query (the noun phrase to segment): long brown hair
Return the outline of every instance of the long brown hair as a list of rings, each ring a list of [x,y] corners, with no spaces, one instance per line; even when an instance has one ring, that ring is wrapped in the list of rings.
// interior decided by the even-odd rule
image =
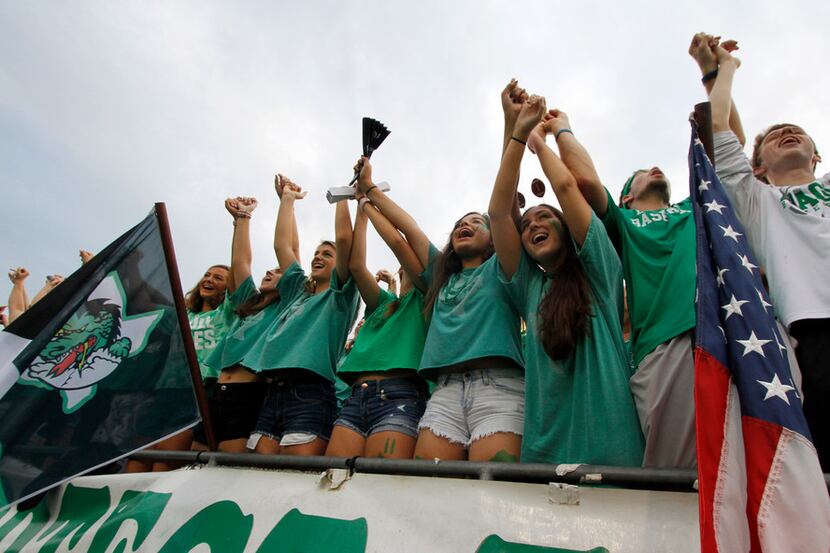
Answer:
[[[591,301],[591,289],[562,213],[558,208],[545,204],[538,206],[549,209],[560,222],[562,230],[560,256],[562,256],[551,285],[540,301],[537,314],[538,336],[545,351],[551,359],[558,360],[565,359],[572,355],[578,343],[591,333],[589,321],[592,315]]]
[[[280,293],[276,290],[269,290],[264,293],[259,291],[240,305],[236,310],[236,313],[242,318],[254,315],[272,304],[280,300]]]
[[[461,259],[454,249],[452,243],[452,235],[463,219],[469,215],[474,214],[481,215],[487,222],[489,228],[489,218],[486,213],[472,212],[468,212],[455,222],[453,229],[447,242],[435,261],[433,275],[433,280],[425,297],[424,304],[424,314],[427,318],[431,317],[434,305],[438,295],[443,287],[448,282],[451,275],[459,272],[463,269]],[[495,251],[493,245],[492,238],[484,255],[485,261],[491,257]]]
[[[187,293],[185,296],[185,303],[187,310],[196,313],[198,313],[202,311],[204,304],[204,300],[199,293],[199,289],[202,277],[197,282]],[[223,264],[217,264],[209,267],[208,270],[215,268],[221,268],[230,273],[230,267]]]

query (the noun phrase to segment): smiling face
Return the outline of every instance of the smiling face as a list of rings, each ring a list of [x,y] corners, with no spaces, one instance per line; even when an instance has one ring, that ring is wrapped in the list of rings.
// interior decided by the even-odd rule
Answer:
[[[221,301],[224,296],[227,286],[228,270],[223,267],[215,266],[208,269],[200,281],[198,287],[198,292],[201,298],[209,304],[216,305]]]
[[[336,260],[336,248],[329,242],[323,242],[317,248],[312,259],[310,277],[317,282],[327,282],[331,277],[331,273],[335,266]]]
[[[547,269],[556,265],[563,252],[563,241],[565,237],[565,228],[559,216],[550,206],[540,205],[526,210],[521,219],[520,223],[521,241],[525,250],[535,262]]]
[[[474,212],[466,215],[457,222],[453,230],[451,237],[451,242],[452,248],[461,259],[469,258],[485,254],[491,248],[492,240],[488,221],[484,215]]]
[[[779,124],[772,127],[764,134],[757,138],[753,159],[756,176],[763,177],[768,170],[776,171],[785,170],[791,167],[804,166],[814,172],[816,163],[820,160],[815,145],[812,140],[803,129],[796,125],[788,124]]]
[[[282,270],[278,267],[274,269],[269,269],[265,274],[261,281],[260,287],[260,291],[266,291],[275,289],[282,275]]]

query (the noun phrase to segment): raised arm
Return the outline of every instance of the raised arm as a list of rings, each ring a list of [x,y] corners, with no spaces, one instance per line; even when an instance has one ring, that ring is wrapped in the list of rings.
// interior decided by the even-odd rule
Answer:
[[[25,281],[29,274],[28,270],[22,267],[18,267],[9,271],[8,275],[13,285],[8,300],[8,310],[9,308],[8,318],[9,324],[17,318],[24,312],[29,304],[29,300],[25,285]]]
[[[364,202],[360,208],[368,217],[375,229],[393,253],[412,282],[421,292],[426,292],[427,286],[422,280],[420,276],[425,267],[421,262],[408,242],[388,219],[372,204]]]
[[[557,109],[552,109],[544,116],[546,131],[552,133],[559,149],[561,160],[567,169],[575,179],[580,191],[592,209],[600,216],[604,216],[607,210],[607,204],[608,196],[589,154],[582,144],[577,140],[572,130],[572,126],[566,113]]]
[[[545,133],[551,133],[556,124],[553,118],[548,118],[539,125],[543,132],[534,132],[530,139],[539,159],[542,169],[549,181],[561,207],[565,221],[575,242],[581,247],[587,235],[592,216],[592,210],[587,200],[581,191],[575,178],[563,162],[551,149],[545,142]]]
[[[252,213],[257,206],[256,198],[245,198],[239,197],[234,199],[228,198],[225,202],[225,207],[233,218],[234,229],[232,243],[231,266],[231,277],[228,283],[228,292],[233,293],[239,285],[251,275],[252,256],[250,238],[250,222]]]
[[[338,279],[341,284],[346,282],[350,276],[349,263],[353,239],[353,233],[350,213],[347,201],[341,201],[336,203],[335,214],[335,241],[337,248],[335,266],[338,275]]]
[[[502,158],[494,185],[488,210],[493,241],[501,268],[508,278],[513,276],[518,268],[522,249],[520,235],[513,217],[512,210],[518,179],[519,169],[529,135],[541,118],[545,110],[545,100],[541,97],[533,96],[523,105]]]
[[[527,101],[529,96],[525,89],[519,87],[517,79],[512,79],[502,92],[501,97],[502,106],[504,114],[504,127],[502,157],[508,146],[514,131],[515,124],[522,107],[523,103]],[[514,221],[518,226],[521,216],[521,212],[519,204],[518,194],[514,194],[513,204],[511,210]],[[517,188],[520,176],[520,172],[516,172]]]
[[[412,217],[388,196],[372,183],[371,164],[367,164],[368,158],[363,157],[356,168],[360,168],[360,173],[358,184],[360,191],[369,198],[374,206],[398,229],[403,233],[421,263],[424,267],[428,266],[430,241]]]
[[[738,49],[737,42],[732,40],[728,40],[721,43],[720,38],[704,33],[698,33],[693,36],[689,49],[689,53],[699,66],[703,80],[703,84],[710,97],[716,82],[716,78],[720,75],[718,48],[721,47],[728,53]],[[730,90],[728,113],[728,126],[720,130],[732,129],[741,144],[745,145],[746,139],[738,111],[732,99]],[[714,126],[713,120],[713,131],[719,132]],[[712,107],[714,120],[714,105]]]
[[[279,266],[284,272],[295,262],[300,262],[293,248],[294,224],[294,205],[296,200],[304,198],[307,192],[302,192],[300,188],[292,183],[289,182],[284,185],[280,201],[275,228],[274,246]]]
[[[297,229],[296,218],[292,211],[292,239],[291,244],[295,257],[299,263],[301,262],[298,230]],[[281,174],[275,174],[275,188],[278,198],[282,198],[282,193],[284,186],[288,183],[295,185],[289,178]],[[275,252],[276,250],[276,236],[275,238]]]
[[[713,132],[721,132],[729,130],[732,105],[731,93],[734,74],[740,65],[740,61],[734,57],[722,46],[718,45],[716,49],[719,64],[717,77],[709,95],[712,113]]]
[[[28,307],[32,306],[39,301],[58,286],[64,281],[64,277],[60,275],[51,275],[47,277],[46,282],[39,292],[34,296],[31,302]]]
[[[367,216],[359,206],[355,218],[351,255],[349,261],[349,269],[366,307],[367,312],[373,311],[377,306],[381,290],[376,280],[366,265],[366,239],[368,222]]]

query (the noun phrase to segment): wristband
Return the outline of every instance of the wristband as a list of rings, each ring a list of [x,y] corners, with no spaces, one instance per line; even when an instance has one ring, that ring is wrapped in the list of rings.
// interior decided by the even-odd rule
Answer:
[[[370,201],[368,197],[364,196],[358,200],[358,209],[362,211],[366,203],[369,203]]]
[[[571,129],[567,128],[563,128],[559,130],[554,134],[555,141],[559,136],[564,133],[569,133],[573,135],[574,135],[573,131]]]
[[[717,68],[707,73],[702,77],[701,82],[704,84],[716,78],[718,74],[718,70]]]
[[[368,200],[368,196],[372,190],[376,189],[377,187],[376,185],[372,185],[366,190],[365,195],[367,198]]]
[[[511,136],[511,140],[514,140],[519,143],[525,146],[527,145],[526,141],[524,141],[514,136]]]

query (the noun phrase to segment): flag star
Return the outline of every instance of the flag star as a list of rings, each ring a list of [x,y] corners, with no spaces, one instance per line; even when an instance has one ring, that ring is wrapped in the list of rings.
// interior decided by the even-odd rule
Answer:
[[[737,254],[741,261],[741,263],[751,274],[753,270],[753,269],[758,267],[757,266],[750,262],[748,258],[748,256],[735,253]]]
[[[708,180],[701,179],[700,184],[697,189],[701,192],[705,190],[709,190],[709,189],[708,185],[711,184],[711,181],[706,181]]]
[[[707,208],[707,213],[714,211],[722,215],[723,214],[721,210],[727,206],[725,205],[718,204],[717,200],[713,199],[711,203],[703,203]]]
[[[763,307],[764,307],[765,311],[768,311],[768,308],[773,306],[771,304],[766,301],[762,292],[756,288],[756,293],[757,293]]]
[[[749,302],[746,300],[737,300],[733,293],[730,302],[726,305],[721,307],[726,311],[725,320],[729,318],[733,314],[737,314],[743,316],[741,309],[742,305]]]
[[[766,388],[766,394],[763,401],[765,401],[773,397],[778,397],[784,400],[789,406],[790,402],[787,396],[787,392],[794,390],[794,387],[784,384],[780,381],[777,374],[775,374],[770,382],[765,382],[761,380],[757,380],[757,382]]]
[[[738,237],[744,235],[736,231],[729,225],[725,227],[718,225],[724,232],[724,237],[732,238],[737,244],[738,241]]]
[[[787,350],[786,346],[782,344],[781,340],[780,340],[777,331],[775,334],[775,340],[777,344],[780,351],[784,352]],[[782,355],[783,357],[783,352]]]
[[[740,344],[744,346],[743,356],[745,356],[749,353],[754,351],[764,357],[765,357],[762,347],[766,344],[772,340],[762,340],[757,338],[752,330],[750,337],[745,340],[735,340]]]
[[[728,272],[729,270],[728,268],[722,269],[718,268],[717,270],[718,274],[717,279],[716,279],[719,285],[721,286],[725,285],[725,281],[723,276],[725,272]]]

